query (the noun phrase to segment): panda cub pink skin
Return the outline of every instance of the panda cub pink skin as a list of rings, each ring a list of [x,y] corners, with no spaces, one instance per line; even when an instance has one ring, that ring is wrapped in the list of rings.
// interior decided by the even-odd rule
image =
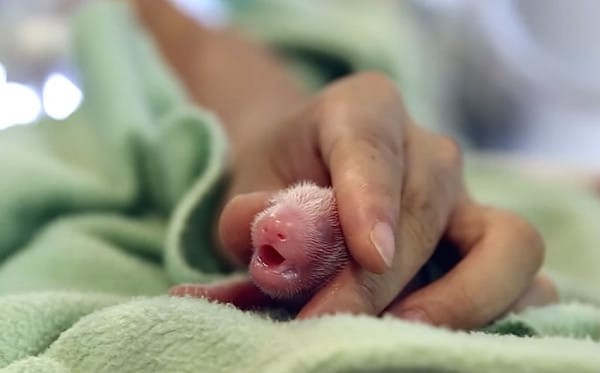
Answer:
[[[276,194],[263,211],[257,214],[251,227],[251,237],[254,250],[249,267],[249,272],[256,286],[269,296],[280,299],[297,299],[309,296],[330,279],[348,262],[349,258],[338,216],[334,194],[332,188],[323,188],[309,182],[302,182]]]

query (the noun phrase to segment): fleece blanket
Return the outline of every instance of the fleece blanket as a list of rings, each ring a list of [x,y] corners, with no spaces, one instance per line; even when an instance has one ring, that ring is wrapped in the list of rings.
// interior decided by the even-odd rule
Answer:
[[[560,282],[563,303],[508,316],[481,330],[472,332],[451,331],[385,318],[339,315],[297,322],[273,313],[246,312],[200,299],[172,298],[164,295],[170,285],[182,282],[208,282],[233,276],[213,252],[211,233],[224,184],[227,146],[216,117],[192,105],[123,2],[92,2],[77,18],[74,27],[74,51],[84,84],[85,104],[76,114],[64,121],[43,120],[32,126],[13,128],[0,133],[0,372],[359,372],[600,372],[599,230],[600,204],[589,195],[567,186],[548,187],[507,170],[493,170],[487,165],[473,162],[466,173],[476,197],[523,212],[540,227],[549,244],[548,267]]]

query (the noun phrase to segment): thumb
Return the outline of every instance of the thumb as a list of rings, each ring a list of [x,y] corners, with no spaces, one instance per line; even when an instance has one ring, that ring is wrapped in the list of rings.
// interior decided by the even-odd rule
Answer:
[[[243,266],[247,264],[250,260],[252,252],[252,248],[250,227],[256,214],[263,210],[272,196],[274,192],[251,192],[237,195],[226,204],[221,214],[218,225],[218,232],[222,255],[233,263]]]

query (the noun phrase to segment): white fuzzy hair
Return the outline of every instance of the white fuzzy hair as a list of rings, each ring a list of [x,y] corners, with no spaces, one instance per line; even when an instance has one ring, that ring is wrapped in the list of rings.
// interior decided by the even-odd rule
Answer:
[[[338,216],[337,205],[333,189],[321,187],[311,182],[302,181],[276,194],[269,202],[267,208],[256,215],[252,228],[254,233],[256,224],[260,220],[282,206],[291,206],[302,211],[302,221],[300,225],[303,230],[304,251],[311,262],[309,273],[304,273],[300,282],[294,287],[278,293],[268,292],[273,296],[281,298],[290,298],[314,292],[338,272],[349,261],[349,256]]]

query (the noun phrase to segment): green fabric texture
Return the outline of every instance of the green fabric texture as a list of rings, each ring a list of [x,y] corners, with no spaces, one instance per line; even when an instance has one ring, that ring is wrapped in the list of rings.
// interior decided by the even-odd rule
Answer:
[[[562,186],[541,192],[543,185],[532,181],[518,182],[523,176],[491,170],[488,165],[470,164],[468,178],[478,198],[518,210],[540,225],[550,246],[548,261],[571,302],[510,315],[481,331],[465,333],[406,323],[395,319],[342,315],[302,321],[276,321],[263,314],[242,311],[203,300],[171,298],[163,295],[171,284],[182,282],[208,282],[231,275],[212,252],[210,234],[222,187],[227,151],[225,139],[216,117],[191,105],[173,76],[133,20],[123,1],[90,3],[76,20],[74,48],[84,83],[86,101],[77,114],[62,122],[44,120],[32,126],[12,128],[0,134],[0,372],[399,372],[600,372],[600,298],[598,294],[599,233],[594,223],[600,215],[600,205],[589,196]],[[575,254],[586,268],[576,266]]]
[[[537,180],[519,171],[492,164],[488,161],[472,157],[467,161],[466,178],[474,197],[488,204],[519,212],[538,227],[545,241],[547,250],[545,261],[545,267],[557,281],[562,293],[564,300],[580,300],[600,305],[600,228],[598,224],[600,217],[600,199],[592,193],[584,191],[566,182]]]
[[[412,116],[422,125],[441,132],[453,132],[455,125],[447,106],[444,87],[440,85],[438,73],[441,69],[437,56],[424,46],[428,44],[420,23],[410,16],[409,4],[401,2],[374,2],[357,0],[286,0],[227,0],[233,10],[235,24],[267,43],[289,60],[311,88],[318,88],[333,78],[337,78],[344,73],[362,70],[370,70],[383,72],[397,82],[403,94],[403,98]]]

